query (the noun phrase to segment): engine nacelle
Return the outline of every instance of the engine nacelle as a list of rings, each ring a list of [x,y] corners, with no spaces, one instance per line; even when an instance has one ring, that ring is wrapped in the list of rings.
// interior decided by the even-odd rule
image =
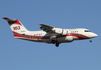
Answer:
[[[73,40],[73,36],[68,36],[64,39],[67,41],[72,42]]]
[[[55,33],[62,34],[62,29],[60,28],[54,28],[52,29]]]
[[[56,33],[64,35],[67,35],[67,31],[65,29],[57,28],[53,28],[52,30]]]

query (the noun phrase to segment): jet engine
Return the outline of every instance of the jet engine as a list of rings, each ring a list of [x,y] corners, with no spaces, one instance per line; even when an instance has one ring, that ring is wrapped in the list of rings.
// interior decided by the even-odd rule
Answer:
[[[57,28],[53,28],[52,30],[56,33],[64,35],[67,35],[67,31],[65,29]]]
[[[54,28],[52,29],[55,33],[62,34],[62,29],[60,28]]]

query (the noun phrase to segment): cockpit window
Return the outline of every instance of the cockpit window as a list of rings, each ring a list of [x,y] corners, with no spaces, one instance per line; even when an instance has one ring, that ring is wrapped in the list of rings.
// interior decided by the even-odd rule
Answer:
[[[83,32],[90,32],[92,31],[86,30]]]

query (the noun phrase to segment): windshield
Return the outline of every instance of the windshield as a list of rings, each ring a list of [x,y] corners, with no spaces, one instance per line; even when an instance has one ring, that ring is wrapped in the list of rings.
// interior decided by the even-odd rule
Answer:
[[[90,32],[92,31],[86,30],[83,32]]]

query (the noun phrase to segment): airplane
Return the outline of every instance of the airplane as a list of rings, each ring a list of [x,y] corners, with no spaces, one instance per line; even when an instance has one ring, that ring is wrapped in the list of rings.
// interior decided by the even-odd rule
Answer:
[[[14,38],[18,38],[19,39],[31,41],[36,42],[41,42],[51,44],[55,44],[56,47],[59,47],[59,44],[64,43],[69,43],[74,41],[75,40],[79,40],[90,39],[90,42],[92,42],[91,38],[94,38],[98,36],[98,35],[92,32],[87,29],[83,28],[68,29],[64,29],[60,28],[47,25],[43,24],[38,24],[42,27],[39,28],[43,30],[39,31],[31,31],[27,30],[21,22],[17,19],[13,19],[5,17],[2,18],[5,19],[9,24],[12,31],[14,35]]]

